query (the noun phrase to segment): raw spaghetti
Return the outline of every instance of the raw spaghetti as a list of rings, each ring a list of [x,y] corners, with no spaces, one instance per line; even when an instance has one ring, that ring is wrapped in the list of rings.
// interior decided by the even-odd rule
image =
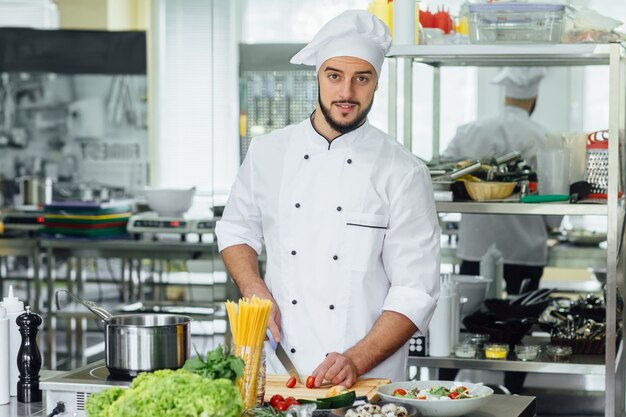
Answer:
[[[257,384],[261,361],[261,355],[267,326],[272,305],[271,301],[255,297],[249,298],[241,298],[238,303],[230,301],[225,302],[232,335],[235,354],[241,357],[245,363],[244,373],[237,383],[246,409],[254,407],[257,401]]]

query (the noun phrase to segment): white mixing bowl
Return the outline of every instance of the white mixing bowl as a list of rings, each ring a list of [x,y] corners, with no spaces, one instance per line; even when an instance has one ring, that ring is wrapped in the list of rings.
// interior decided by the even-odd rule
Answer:
[[[146,199],[148,204],[152,210],[157,212],[161,217],[180,217],[191,207],[196,190],[195,187],[186,189],[178,188],[168,188],[146,187],[144,190]]]

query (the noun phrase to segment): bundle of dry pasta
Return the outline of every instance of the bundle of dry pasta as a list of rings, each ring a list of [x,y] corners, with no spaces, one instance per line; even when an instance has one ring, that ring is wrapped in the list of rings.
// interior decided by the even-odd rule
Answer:
[[[226,301],[226,307],[232,334],[235,354],[243,359],[245,363],[244,374],[237,382],[244,404],[244,408],[253,408],[257,402],[257,384],[261,362],[261,357],[266,330],[272,305],[271,301],[254,296],[250,298],[241,298],[237,304],[231,301]]]

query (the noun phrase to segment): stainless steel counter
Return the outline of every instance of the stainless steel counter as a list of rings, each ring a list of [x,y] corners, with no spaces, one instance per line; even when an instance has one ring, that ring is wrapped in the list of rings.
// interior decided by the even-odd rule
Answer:
[[[43,392],[43,402],[28,403],[26,404],[17,402],[17,397],[10,397],[10,404],[0,405],[0,417],[18,417],[41,416],[46,416],[45,409],[45,392]],[[41,370],[40,375],[40,380],[42,381],[64,373],[60,371]]]
[[[504,395],[494,394],[486,405],[475,411],[465,415],[465,417],[532,417],[536,416],[536,398],[530,396]]]
[[[31,403],[25,404],[17,402],[17,397],[11,397],[10,403],[5,405],[0,405],[0,417],[17,417],[40,416],[45,416],[45,401],[43,402]]]

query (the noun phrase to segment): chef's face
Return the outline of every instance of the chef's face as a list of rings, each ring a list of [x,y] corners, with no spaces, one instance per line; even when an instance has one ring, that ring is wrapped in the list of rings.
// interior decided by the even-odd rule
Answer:
[[[377,87],[377,75],[373,66],[368,62],[359,58],[351,57],[336,57],[326,60],[319,69],[318,76],[319,93],[318,98],[320,110],[329,126],[334,130],[340,133],[346,133],[361,125],[365,120],[372,106],[374,94]]]

